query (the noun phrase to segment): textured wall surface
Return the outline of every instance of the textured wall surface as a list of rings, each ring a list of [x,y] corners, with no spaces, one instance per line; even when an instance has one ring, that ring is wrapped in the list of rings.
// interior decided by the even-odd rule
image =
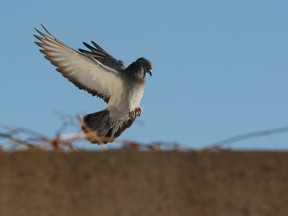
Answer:
[[[267,216],[273,215],[282,216],[288,216],[288,153],[240,152],[203,153],[191,152],[143,152],[110,151],[106,152],[79,152],[75,153],[47,152],[30,152],[0,153],[0,215],[7,216],[94,216],[98,215],[105,216],[186,216],[204,216],[209,215],[218,216],[236,216],[240,215]]]

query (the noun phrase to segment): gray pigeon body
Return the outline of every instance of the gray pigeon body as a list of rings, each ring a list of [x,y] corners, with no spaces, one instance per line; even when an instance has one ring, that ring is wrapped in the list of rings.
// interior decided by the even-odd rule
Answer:
[[[140,102],[144,92],[146,77],[146,72],[152,76],[152,66],[151,62],[144,58],[139,58],[134,62],[127,66],[121,61],[114,58],[96,43],[92,41],[93,46],[83,43],[90,51],[80,49],[76,51],[57,39],[42,25],[43,29],[47,32],[45,34],[36,29],[40,35],[33,35],[41,42],[34,42],[43,49],[40,50],[51,63],[55,66],[57,71],[79,88],[84,90],[93,95],[101,98],[107,103],[107,107],[103,110],[98,112],[85,115],[82,120],[81,125],[87,139],[92,143],[102,144],[114,141],[123,131],[131,126],[135,120],[141,113]]]

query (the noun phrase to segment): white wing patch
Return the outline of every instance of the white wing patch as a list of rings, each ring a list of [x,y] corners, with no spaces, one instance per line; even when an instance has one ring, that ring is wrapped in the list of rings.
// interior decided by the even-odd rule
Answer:
[[[83,55],[66,45],[62,42],[57,39],[44,28],[48,35],[45,34],[36,29],[36,30],[42,37],[34,35],[40,42],[34,42],[43,49],[40,50],[50,62],[57,67],[56,71],[58,71],[65,77],[79,88],[85,90],[93,95],[96,95],[108,102],[111,96],[122,88],[122,80],[119,76],[118,72],[111,68],[106,66],[94,59],[90,57]]]

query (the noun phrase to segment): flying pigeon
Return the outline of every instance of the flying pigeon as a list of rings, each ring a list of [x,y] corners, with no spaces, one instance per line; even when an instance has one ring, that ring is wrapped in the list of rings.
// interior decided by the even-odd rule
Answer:
[[[108,104],[105,109],[97,112],[85,115],[81,120],[81,126],[87,140],[92,143],[101,144],[112,142],[121,135],[124,130],[130,127],[138,116],[140,116],[142,110],[140,106],[140,102],[144,92],[147,72],[152,77],[152,66],[151,62],[143,57],[139,58],[128,66],[125,65],[123,61],[114,58],[96,43],[91,40],[92,46],[84,42],[83,43],[90,51],[80,49],[78,51],[71,48],[56,38],[42,25],[46,33],[36,30],[40,35],[34,35],[39,41],[35,42],[41,49],[40,50],[51,63],[56,66],[56,70],[76,86],[80,89],[82,89],[93,95],[101,98]]]

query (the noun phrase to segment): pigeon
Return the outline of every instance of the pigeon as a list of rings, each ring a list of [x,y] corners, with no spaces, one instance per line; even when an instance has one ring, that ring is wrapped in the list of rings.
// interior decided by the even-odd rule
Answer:
[[[142,109],[139,105],[144,92],[147,72],[152,77],[152,63],[144,57],[139,58],[128,66],[124,62],[113,57],[95,42],[91,41],[92,45],[82,42],[88,50],[81,49],[75,50],[66,45],[55,37],[42,25],[44,33],[35,28],[38,34],[33,36],[39,41],[34,42],[41,48],[40,50],[51,63],[56,66],[56,70],[60,73],[77,87],[88,92],[92,95],[102,98],[107,104],[106,109],[82,116],[80,123],[86,139],[92,143],[99,144],[105,144],[109,142],[113,142],[118,137],[128,128],[132,125],[136,118],[140,116]]]

